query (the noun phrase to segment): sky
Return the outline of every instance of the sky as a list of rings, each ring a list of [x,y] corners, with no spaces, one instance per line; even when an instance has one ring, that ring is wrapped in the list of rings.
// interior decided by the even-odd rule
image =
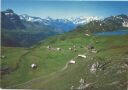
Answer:
[[[123,14],[127,14],[128,16],[128,1],[117,1],[119,0],[113,1],[108,0],[108,2],[106,1],[101,1],[99,0],[99,2],[95,1],[77,0],[72,1],[68,0],[67,1],[61,0],[56,1],[50,0],[51,1],[41,0],[2,0],[2,10],[10,9],[14,10],[15,13],[20,14],[27,14],[31,16],[34,16],[44,18],[48,17],[55,18],[67,18],[71,17],[88,16],[96,16],[105,17],[113,15]]]

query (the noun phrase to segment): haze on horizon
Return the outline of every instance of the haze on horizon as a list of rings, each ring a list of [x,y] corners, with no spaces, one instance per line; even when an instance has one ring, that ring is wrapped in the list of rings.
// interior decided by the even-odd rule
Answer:
[[[123,14],[127,14],[128,16],[128,1],[110,1],[93,1],[76,1],[78,2],[72,1],[65,1],[59,0],[61,1],[55,1],[51,0],[51,1],[40,0],[34,1],[36,0],[12,0],[14,1],[8,0],[3,0],[2,3],[2,10],[10,9],[14,10],[15,13],[20,14],[27,14],[31,16],[35,16],[43,18],[49,17],[54,18],[67,18],[71,17],[88,16],[94,16],[105,17],[113,15]]]

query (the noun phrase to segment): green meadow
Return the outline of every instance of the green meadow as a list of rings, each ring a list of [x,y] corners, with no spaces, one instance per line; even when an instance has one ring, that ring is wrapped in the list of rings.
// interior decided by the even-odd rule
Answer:
[[[2,54],[6,57],[2,59],[1,60],[1,67],[8,67],[11,71],[7,74],[2,75],[1,78],[1,84],[0,86],[3,88],[12,88],[19,89],[17,88],[26,89],[33,89],[54,90],[75,90],[81,87],[82,87],[80,80],[83,79],[85,88],[79,90],[126,90],[128,81],[128,64],[127,66],[128,60],[128,35],[112,36],[96,36],[92,35],[88,36],[85,36],[84,33],[78,32],[71,32],[69,33],[48,38],[47,40],[36,45],[30,48],[10,47],[3,47],[1,48]],[[100,66],[96,70],[93,74],[90,70],[93,64],[97,63],[98,62]],[[97,51],[98,52],[94,53],[89,50],[88,49],[88,45],[92,45]],[[37,68],[34,69],[30,67],[33,63],[37,65]],[[71,60],[75,60],[75,64],[69,64],[67,63]],[[86,56],[86,58],[78,57],[79,53]],[[73,48],[74,45],[76,50],[77,51],[71,50],[69,50],[69,48]],[[48,46],[52,47],[52,49],[47,49]],[[56,50],[56,48],[60,48],[62,50]]]

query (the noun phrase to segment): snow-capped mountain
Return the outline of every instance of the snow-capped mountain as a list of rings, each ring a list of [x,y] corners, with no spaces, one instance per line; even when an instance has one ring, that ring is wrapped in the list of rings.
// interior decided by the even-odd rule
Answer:
[[[21,20],[24,20],[32,22],[42,22],[43,21],[40,17],[36,17],[30,16],[26,14],[22,14],[24,15],[19,15]]]
[[[48,17],[43,19],[39,17],[35,17],[24,14],[22,15],[20,15],[20,19],[32,22],[36,22],[45,23],[43,24],[48,25],[52,22],[57,22],[70,23],[68,22],[72,23],[71,22],[76,25],[85,24],[91,21],[95,20],[99,20],[102,18],[100,17],[94,16],[86,17],[82,16],[78,17],[64,18],[60,19],[56,19]]]
[[[25,15],[20,15],[16,14],[13,10],[9,9],[5,11],[2,11],[1,14],[1,27],[2,35],[4,35],[4,37],[2,41],[7,41],[2,44],[9,46],[7,45],[16,46],[28,46],[33,44],[50,36],[66,32],[73,30],[78,30],[80,29],[85,30],[89,30],[92,32],[99,32],[111,30],[116,30],[120,28],[127,28],[128,26],[128,16],[123,14],[115,16],[111,16],[103,19],[104,18],[96,17],[76,17],[57,19],[48,17],[46,18],[35,17],[24,14]],[[81,24],[85,24],[87,25],[83,25],[80,28],[76,26],[81,25]],[[5,35],[2,33],[6,33]],[[9,33],[12,32],[14,33]],[[90,22],[91,21],[93,22]],[[84,29],[85,28],[87,29]]]
[[[96,20],[100,20],[101,18],[102,17],[92,16],[87,17],[81,16],[79,17],[68,18],[68,20],[73,22],[73,23],[77,25],[84,24],[85,24],[91,21]]]
[[[39,25],[42,26],[46,26],[50,27],[56,31],[59,32],[66,32],[75,28],[76,26],[73,22],[66,19],[56,19],[48,17],[43,19],[39,17],[35,17],[24,14],[25,15],[19,15],[21,20],[34,23]]]

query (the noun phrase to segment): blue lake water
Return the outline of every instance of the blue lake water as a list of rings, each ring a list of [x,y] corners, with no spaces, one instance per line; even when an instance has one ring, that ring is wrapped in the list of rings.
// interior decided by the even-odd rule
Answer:
[[[128,30],[116,30],[118,31],[114,31],[104,32],[98,32],[93,35],[103,36],[107,36],[118,35],[128,35]]]

